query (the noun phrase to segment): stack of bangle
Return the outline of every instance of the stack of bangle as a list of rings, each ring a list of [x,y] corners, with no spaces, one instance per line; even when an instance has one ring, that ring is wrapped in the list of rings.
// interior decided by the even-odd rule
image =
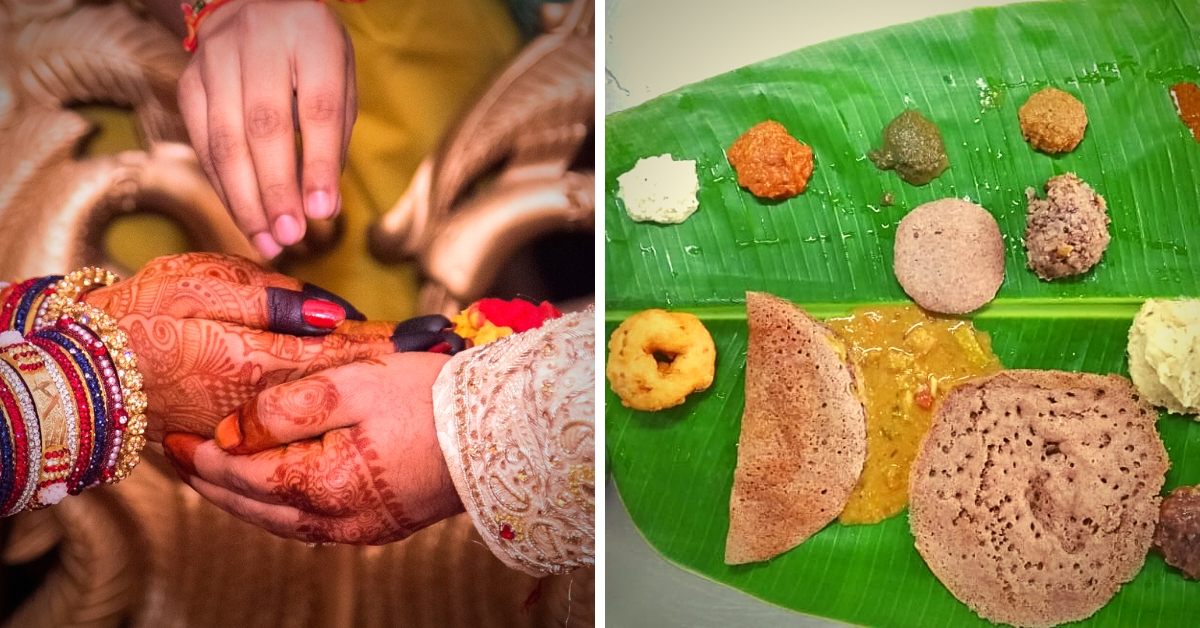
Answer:
[[[19,332],[15,338],[5,330],[7,345],[0,349],[0,516],[10,515],[27,508],[45,507],[94,485],[124,480],[139,461],[144,442],[146,400],[135,354],[128,348],[128,338],[110,315],[76,299],[88,288],[115,282],[115,276],[101,269],[87,268],[64,277],[38,278],[7,288],[0,309],[0,328]]]

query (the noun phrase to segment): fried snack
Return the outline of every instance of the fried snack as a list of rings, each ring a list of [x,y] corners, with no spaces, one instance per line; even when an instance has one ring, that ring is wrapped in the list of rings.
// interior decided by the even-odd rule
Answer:
[[[1082,102],[1069,93],[1051,87],[1047,87],[1033,94],[1019,109],[1018,116],[1022,134],[1034,149],[1051,154],[1068,152],[1074,149],[1083,138],[1088,121],[1085,108]]]
[[[626,407],[646,411],[656,411],[682,404],[689,394],[707,389],[712,383],[715,366],[715,348],[711,335],[697,317],[688,313],[649,309],[629,317],[615,330],[610,339],[607,375],[612,389]]]
[[[805,190],[813,170],[813,154],[811,148],[790,136],[783,125],[773,120],[767,120],[752,127],[730,146],[727,152],[728,160],[737,173],[739,183],[757,197],[775,200],[779,200],[798,195]]]

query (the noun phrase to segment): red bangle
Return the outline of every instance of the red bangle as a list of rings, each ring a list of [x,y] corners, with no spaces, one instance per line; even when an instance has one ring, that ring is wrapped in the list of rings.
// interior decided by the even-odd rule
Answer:
[[[183,48],[189,53],[194,52],[197,46],[197,33],[200,23],[216,8],[231,0],[197,0],[192,4],[185,3],[181,5],[187,27],[187,35],[183,42]],[[366,0],[342,0],[343,2],[356,3]],[[324,4],[325,0],[316,0]]]

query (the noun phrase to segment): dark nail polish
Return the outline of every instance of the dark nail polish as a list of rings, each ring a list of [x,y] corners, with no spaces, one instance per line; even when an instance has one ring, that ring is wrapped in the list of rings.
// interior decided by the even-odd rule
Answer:
[[[393,336],[412,333],[439,333],[452,327],[451,322],[445,316],[439,315],[426,315],[412,318],[401,322],[396,325]]]

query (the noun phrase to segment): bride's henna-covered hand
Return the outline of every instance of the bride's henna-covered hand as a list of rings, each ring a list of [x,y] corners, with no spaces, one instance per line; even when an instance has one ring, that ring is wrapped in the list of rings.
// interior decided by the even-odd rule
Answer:
[[[238,517],[283,536],[313,542],[380,544],[405,538],[420,529],[463,510],[438,443],[432,410],[432,386],[447,357],[426,353],[401,353],[346,365],[265,391],[219,424],[215,441],[188,434],[169,434],[163,444],[182,478],[202,495]]]
[[[112,315],[129,335],[130,346],[138,357],[149,404],[147,438],[158,441],[165,432],[186,431],[211,435],[216,422],[263,390],[324,369],[394,351],[392,340],[383,330],[366,323],[341,322],[346,316],[345,307],[312,297],[329,295],[285,276],[266,272],[248,259],[197,253],[155,259],[133,278],[87,293],[84,300]],[[329,334],[315,337],[295,336],[299,334]]]

